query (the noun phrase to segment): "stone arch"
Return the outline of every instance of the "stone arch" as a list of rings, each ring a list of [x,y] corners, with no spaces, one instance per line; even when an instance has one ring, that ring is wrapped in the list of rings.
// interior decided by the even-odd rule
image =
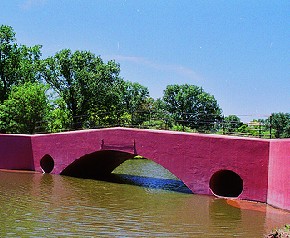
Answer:
[[[52,157],[48,154],[47,154],[43,156],[40,161],[40,166],[43,172],[45,173],[49,173],[53,170],[54,166],[54,161]]]
[[[243,181],[241,177],[236,173],[230,170],[220,170],[215,173],[212,176],[209,183],[209,186],[213,194],[217,196],[226,197],[237,197],[242,193],[243,189]]]

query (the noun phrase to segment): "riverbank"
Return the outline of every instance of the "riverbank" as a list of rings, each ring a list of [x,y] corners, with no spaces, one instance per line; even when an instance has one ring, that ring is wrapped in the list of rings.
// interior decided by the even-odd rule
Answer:
[[[265,238],[290,238],[290,224],[286,225],[282,228],[273,230],[270,234],[266,235],[265,234]]]

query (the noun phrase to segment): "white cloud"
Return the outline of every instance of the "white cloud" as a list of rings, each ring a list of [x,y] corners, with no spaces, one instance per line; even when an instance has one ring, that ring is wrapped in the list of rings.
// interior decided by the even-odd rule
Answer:
[[[171,64],[165,64],[152,61],[142,57],[130,56],[118,55],[114,55],[109,57],[109,58],[114,59],[118,62],[122,62],[122,61],[135,63],[136,64],[147,66],[156,70],[174,73],[191,80],[198,81],[202,80],[201,76],[198,75],[195,71],[190,68],[185,67],[181,65]]]

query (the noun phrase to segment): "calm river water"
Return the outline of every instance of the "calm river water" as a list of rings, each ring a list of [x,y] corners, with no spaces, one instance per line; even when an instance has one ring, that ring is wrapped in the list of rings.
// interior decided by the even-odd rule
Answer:
[[[42,174],[27,172],[0,171],[0,237],[216,237],[262,237],[265,233],[273,228],[290,222],[290,214],[263,204],[250,202],[219,199],[213,197],[190,194],[188,190],[167,171],[150,161],[141,159],[127,161],[115,170],[114,174],[121,174],[114,177],[117,182],[98,181],[87,179],[81,179],[57,175]]]

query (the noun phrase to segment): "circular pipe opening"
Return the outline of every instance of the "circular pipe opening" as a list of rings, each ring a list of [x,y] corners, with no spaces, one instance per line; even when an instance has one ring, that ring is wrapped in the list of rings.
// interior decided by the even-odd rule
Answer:
[[[240,176],[236,173],[230,170],[220,170],[212,175],[209,185],[211,190],[214,195],[225,197],[237,197],[242,193],[243,189],[243,181]]]
[[[42,169],[44,173],[49,173],[53,170],[54,166],[54,161],[52,157],[50,155],[46,154],[47,155],[44,155],[40,161],[40,163],[41,169]]]

